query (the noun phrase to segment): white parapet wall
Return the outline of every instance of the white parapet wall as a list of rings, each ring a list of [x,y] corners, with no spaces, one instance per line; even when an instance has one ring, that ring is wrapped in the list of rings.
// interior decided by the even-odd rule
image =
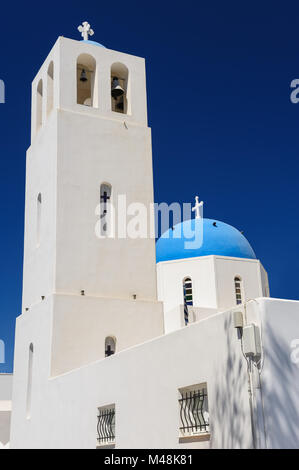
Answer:
[[[247,323],[253,322],[260,326],[261,330],[262,352],[260,374],[260,380],[256,376],[256,397],[257,419],[261,422],[264,416],[265,421],[260,427],[259,443],[262,447],[271,448],[299,448],[299,301],[276,299],[263,299],[255,299],[248,303],[246,310]]]
[[[26,417],[28,365],[27,347],[27,343],[32,336],[30,316],[22,316],[22,340],[17,327],[17,345],[15,365],[16,380],[14,388],[11,444],[13,448],[95,448],[97,444],[97,417],[98,407],[115,404],[116,416],[116,448],[183,448],[188,447],[247,448],[252,446],[249,405],[247,386],[247,365],[241,353],[239,340],[233,324],[232,311],[213,316],[167,335],[162,336],[72,371],[49,379],[49,356],[51,348],[50,318],[39,312],[39,320],[32,318],[39,334],[34,351],[30,418]],[[179,389],[207,382],[211,428],[209,440],[179,443],[180,416],[179,403]]]
[[[0,448],[6,447],[9,445],[10,433],[11,409],[12,392],[12,388],[13,374],[0,374]]]
[[[247,364],[241,350],[240,339],[233,322],[233,309],[215,315],[174,332],[123,351],[103,360],[99,360],[65,374],[50,378],[49,355],[51,348],[50,322],[47,316],[41,315],[38,324],[39,340],[34,351],[32,386],[32,398],[30,418],[26,417],[28,356],[20,351],[26,348],[32,325],[28,314],[22,335],[26,343],[18,341],[15,368],[17,379],[14,384],[11,444],[12,448],[95,448],[97,444],[97,421],[98,407],[115,406],[116,420],[116,448],[251,448],[253,444],[248,389]],[[299,444],[299,369],[295,354],[294,339],[298,338],[299,302],[260,298],[240,307],[248,324],[254,322],[261,328],[263,352],[260,382],[254,383],[254,418],[256,447],[281,448],[297,448]],[[210,435],[208,439],[191,442],[179,442],[179,389],[207,383],[210,423]]]

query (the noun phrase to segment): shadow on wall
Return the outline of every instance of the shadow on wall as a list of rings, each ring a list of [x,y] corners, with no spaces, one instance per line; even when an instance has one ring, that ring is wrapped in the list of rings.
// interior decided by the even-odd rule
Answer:
[[[235,449],[242,448],[252,448],[252,438],[250,422],[250,413],[247,376],[247,364],[245,359],[241,354],[241,343],[237,336],[237,332],[233,325],[232,316],[231,313],[224,318],[224,330],[223,334],[226,339],[227,361],[225,369],[218,369],[216,380],[216,385],[213,400],[213,409],[211,409],[211,448]]]
[[[294,326],[288,315],[282,316],[289,327],[282,327],[282,320],[281,311],[277,317],[271,313],[264,321],[263,332],[264,361],[261,374],[262,396],[265,420],[266,448],[282,449],[299,448],[299,364],[293,363],[290,356],[292,351],[290,335],[299,335],[299,315],[294,315]],[[217,374],[215,391],[211,403],[211,444],[211,448],[249,448],[253,446],[249,400],[246,361],[241,352],[241,344],[233,324],[232,315],[225,317],[223,326],[226,339],[227,357],[227,366],[224,370],[219,368]],[[257,443],[263,442],[264,432],[262,420],[260,415],[259,427],[256,431]]]
[[[265,357],[262,372],[262,385],[267,443],[267,448],[299,448],[299,364],[292,363],[290,355],[292,351],[290,344],[284,336],[284,331],[276,323],[272,324],[271,317],[265,321],[267,335],[264,341],[264,351]],[[294,334],[299,331],[298,326],[294,330]],[[299,314],[297,320],[299,323]]]

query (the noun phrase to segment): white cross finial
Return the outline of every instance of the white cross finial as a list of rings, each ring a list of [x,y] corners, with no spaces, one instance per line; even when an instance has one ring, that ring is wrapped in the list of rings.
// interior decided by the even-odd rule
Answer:
[[[196,219],[200,219],[202,217],[200,212],[200,208],[203,207],[203,202],[202,200],[199,204],[199,198],[197,195],[195,198],[195,205],[192,209],[193,212],[194,210],[196,214],[195,217]]]
[[[83,25],[78,26],[78,30],[81,34],[81,35],[86,42],[88,40],[88,36],[90,36],[94,35],[94,31],[91,29],[90,24],[86,21],[85,21],[81,24]]]

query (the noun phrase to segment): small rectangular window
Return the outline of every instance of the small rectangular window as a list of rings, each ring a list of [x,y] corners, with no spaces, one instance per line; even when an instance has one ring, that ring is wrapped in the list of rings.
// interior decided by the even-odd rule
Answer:
[[[97,433],[97,447],[103,447],[101,446],[111,447],[115,447],[115,404],[104,406],[98,408]]]
[[[208,403],[207,384],[200,384],[193,386],[184,388],[179,390],[179,403],[180,421],[179,434],[180,438],[196,436],[201,436],[209,434],[209,416]]]
[[[237,275],[234,279],[235,295],[236,300],[236,304],[238,305],[242,304],[242,285],[241,287],[242,282],[241,278],[238,276]]]

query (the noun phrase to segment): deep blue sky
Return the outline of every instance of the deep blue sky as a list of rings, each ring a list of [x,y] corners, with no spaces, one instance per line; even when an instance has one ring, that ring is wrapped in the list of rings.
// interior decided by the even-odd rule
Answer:
[[[25,152],[29,145],[31,82],[59,35],[78,39],[77,26],[84,20],[89,20],[96,33],[93,39],[112,49],[146,57],[149,122],[153,132],[153,150],[155,197],[156,202],[192,201],[196,193],[205,201],[204,216],[232,224],[244,232],[269,274],[272,297],[298,299],[298,202],[299,106],[290,103],[290,81],[299,76],[299,3],[294,1],[192,1],[174,2],[169,0],[159,1],[69,1],[29,2],[4,2],[1,6],[1,78],[6,82],[6,103],[0,105],[1,141],[1,180],[0,191],[2,230],[0,236],[1,257],[0,336],[6,343],[7,362],[0,366],[0,372],[12,371],[12,361],[15,317],[20,315],[22,272],[24,207]]]

